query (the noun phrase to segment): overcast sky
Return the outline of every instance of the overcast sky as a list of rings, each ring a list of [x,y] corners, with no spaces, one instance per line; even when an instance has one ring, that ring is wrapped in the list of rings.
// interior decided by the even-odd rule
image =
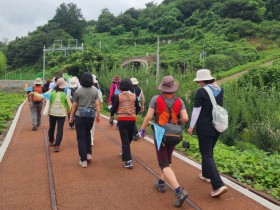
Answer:
[[[86,20],[97,20],[100,14],[102,9],[108,8],[110,12],[116,16],[130,8],[140,9],[145,8],[145,4],[149,2],[153,2],[157,4],[161,4],[162,0],[70,0],[72,1],[64,0],[0,0],[0,41],[11,41],[18,37],[26,36],[30,32],[34,31],[38,26],[42,26],[46,24],[50,20],[54,17],[57,8],[63,3],[75,3],[77,7],[81,9],[83,15]]]

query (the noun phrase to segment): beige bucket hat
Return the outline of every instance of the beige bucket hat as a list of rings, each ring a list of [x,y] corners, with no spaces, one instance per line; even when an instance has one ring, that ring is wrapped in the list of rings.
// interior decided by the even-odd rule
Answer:
[[[56,83],[59,88],[62,89],[66,88],[68,85],[64,78],[60,78],[56,81],[58,82]]]
[[[135,85],[139,84],[138,80],[136,78],[132,78],[130,79],[133,85]]]
[[[34,85],[42,85],[43,83],[42,79],[40,78],[36,78],[34,81]]]
[[[196,78],[192,81],[205,81],[212,80],[214,79],[215,81],[215,78],[212,77],[210,71],[211,70],[205,69],[201,69],[197,71],[196,76]]]

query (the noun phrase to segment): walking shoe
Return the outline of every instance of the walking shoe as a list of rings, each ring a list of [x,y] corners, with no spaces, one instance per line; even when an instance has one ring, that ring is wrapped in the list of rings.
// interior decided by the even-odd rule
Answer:
[[[228,190],[229,189],[225,186],[220,187],[219,189],[212,191],[210,195],[212,196],[210,197],[218,197],[223,194],[227,192]]]
[[[166,192],[165,185],[166,184],[159,184],[158,181],[157,181],[154,186],[155,186],[155,187],[159,192],[164,193]]]
[[[90,161],[92,160],[92,155],[88,153],[87,156],[87,160]]]
[[[37,131],[37,126],[33,126],[32,129],[32,131]]]
[[[79,164],[82,168],[86,168],[87,166],[87,161],[86,160],[84,161],[80,161]]]
[[[109,124],[109,126],[113,126],[113,120],[111,121],[110,119]]]
[[[54,151],[55,152],[59,152],[60,151],[59,146],[55,146]]]
[[[211,180],[205,177],[201,174],[198,175],[200,179],[205,181],[209,183],[211,182]]]
[[[133,140],[136,141],[142,137],[138,134],[140,133],[137,133],[137,134],[133,136]]]
[[[186,199],[188,196],[188,194],[184,188],[181,188],[180,192],[175,194],[175,201],[174,206],[177,207],[181,207],[183,203]]]
[[[49,145],[52,146],[54,146],[54,141],[49,141]]]
[[[124,164],[124,167],[130,169],[134,166],[133,165],[132,160],[128,160],[130,161],[126,161]]]

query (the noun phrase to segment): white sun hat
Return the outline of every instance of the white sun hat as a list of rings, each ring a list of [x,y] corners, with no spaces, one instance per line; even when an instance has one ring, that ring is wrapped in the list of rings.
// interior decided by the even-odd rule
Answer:
[[[197,71],[196,74],[196,78],[192,81],[205,81],[212,80],[214,79],[215,81],[215,78],[212,77],[210,71],[211,70],[205,69],[201,69]]]

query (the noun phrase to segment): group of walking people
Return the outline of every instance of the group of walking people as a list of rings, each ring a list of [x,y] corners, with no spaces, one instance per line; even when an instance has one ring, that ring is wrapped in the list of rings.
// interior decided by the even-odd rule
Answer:
[[[131,142],[145,136],[147,127],[153,119],[157,125],[161,126],[171,121],[176,124],[183,125],[189,121],[189,118],[184,101],[175,95],[179,85],[172,76],[165,76],[157,88],[161,93],[152,97],[150,101],[147,113],[142,124],[139,133],[136,124],[136,117],[139,112],[144,111],[145,99],[142,89],[138,87],[138,82],[136,78],[125,78],[121,79],[118,75],[112,79],[112,84],[110,88],[108,100],[108,107],[110,110],[109,126],[113,126],[114,115],[117,115],[117,126],[122,144],[120,154],[124,163],[124,167],[129,169],[133,168],[133,161],[130,146]],[[65,93],[66,83],[63,78],[59,78],[49,100],[51,105],[48,112],[50,125],[49,132],[49,140],[51,145],[54,140],[53,132],[56,121],[58,125],[56,139],[54,146],[59,148],[63,134],[63,125],[68,112],[69,114],[69,123],[74,123],[76,131],[81,167],[87,167],[87,163],[92,159],[92,152],[91,131],[95,122],[100,122],[100,113],[101,101],[98,89],[94,84],[95,76],[87,72],[81,75],[79,83],[77,83],[80,87],[76,89],[70,101],[70,97]],[[220,176],[213,157],[213,151],[220,134],[213,126],[212,121],[213,120],[212,113],[213,106],[207,92],[204,87],[207,86],[212,90],[218,105],[223,106],[223,89],[216,84],[215,80],[208,69],[199,69],[194,80],[200,87],[196,92],[194,105],[191,116],[190,125],[186,132],[191,136],[195,127],[199,143],[199,147],[202,158],[202,173],[198,175],[200,179],[212,185],[212,190],[209,196],[218,197],[229,190],[224,184]],[[172,160],[172,155],[176,145],[172,144],[162,145],[158,148],[156,145],[156,138],[154,134],[156,152],[158,163],[161,170],[161,175],[155,184],[155,188],[163,194],[166,190],[166,182],[170,183],[175,192],[175,206],[180,207],[188,197],[188,193],[179,183],[171,166]],[[173,101],[171,108],[166,104],[166,98]],[[37,97],[39,94],[29,94],[29,97]],[[38,120],[34,123],[38,126],[40,123]]]

